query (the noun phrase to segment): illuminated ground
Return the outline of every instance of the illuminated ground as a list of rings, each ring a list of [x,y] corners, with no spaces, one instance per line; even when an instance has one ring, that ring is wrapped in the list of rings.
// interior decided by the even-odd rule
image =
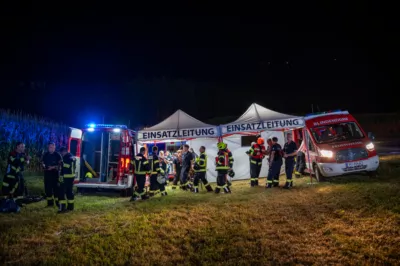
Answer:
[[[127,198],[88,196],[77,197],[77,210],[73,213],[57,215],[55,210],[44,209],[44,202],[29,205],[19,214],[0,215],[0,261],[10,264],[87,265],[93,264],[114,265],[186,264],[191,265],[203,264],[258,265],[287,263],[292,264],[400,264],[400,162],[388,157],[382,160],[382,171],[378,178],[348,176],[332,182],[308,186],[309,178],[298,179],[292,191],[277,189],[266,191],[263,187],[251,189],[246,182],[235,182],[232,195],[216,195],[203,192],[199,195],[181,192],[171,192],[167,198],[158,197],[146,202],[130,203]]]

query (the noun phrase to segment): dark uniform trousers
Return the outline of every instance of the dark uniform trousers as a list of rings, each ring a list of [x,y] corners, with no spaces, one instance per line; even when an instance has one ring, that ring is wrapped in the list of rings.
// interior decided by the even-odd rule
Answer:
[[[136,188],[134,192],[134,196],[141,197],[139,198],[144,199],[146,193],[144,189],[145,188],[146,176],[146,175],[141,174],[137,174],[135,175],[136,183]]]
[[[189,178],[189,167],[183,167],[181,171],[181,188],[185,190],[189,188],[190,190],[191,186]]]
[[[215,189],[215,193],[220,193],[221,188],[226,193],[231,193],[231,191],[226,181],[227,170],[217,170],[217,188]]]
[[[293,182],[292,178],[294,169],[295,162],[293,158],[286,158],[285,163],[286,182],[286,186],[293,186]]]
[[[59,185],[60,187],[59,178],[59,172],[50,170],[51,171],[45,171],[44,174],[44,183],[46,198],[47,202],[47,206],[54,206],[54,201],[56,196],[58,199],[59,193]],[[56,200],[56,204],[58,205],[58,200]]]
[[[194,192],[197,193],[199,192],[199,184],[201,180],[202,182],[206,188],[208,192],[212,192],[213,190],[211,186],[208,182],[206,176],[206,172],[195,172],[194,181],[193,180],[194,188]]]
[[[258,180],[261,170],[262,164],[262,160],[260,159],[251,158],[250,161],[250,168],[251,182],[251,187],[258,186]]]
[[[64,206],[66,206],[68,210],[74,210],[74,196],[73,189],[74,181],[74,177],[64,177],[59,184],[59,196],[58,198],[60,206],[61,204],[61,209],[64,209]]]
[[[269,170],[268,176],[267,179],[267,187],[269,188],[273,186],[278,186],[279,184],[279,176],[281,167],[283,162],[282,159],[280,159],[276,161],[273,161]]]
[[[158,175],[158,173],[154,174],[153,173],[150,177],[150,192],[149,190],[150,196],[153,196],[161,191],[162,195],[166,194],[165,185],[166,184],[160,184],[157,179]]]
[[[176,189],[178,185],[178,183],[180,179],[181,172],[179,171],[177,171],[174,177],[173,182],[172,189]]]

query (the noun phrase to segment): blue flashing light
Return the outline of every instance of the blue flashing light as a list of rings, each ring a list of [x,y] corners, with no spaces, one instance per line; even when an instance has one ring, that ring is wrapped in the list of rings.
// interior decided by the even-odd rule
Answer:
[[[94,128],[93,127],[89,127],[91,128],[88,128],[89,133],[90,132],[94,132]]]
[[[85,126],[88,126],[86,127],[93,128],[115,128],[124,129],[128,129],[126,125],[121,125],[105,124],[96,124],[92,123]]]
[[[333,110],[324,112],[310,113],[305,115],[305,117],[314,116],[319,115],[333,113],[340,112],[343,110],[338,109],[337,110]]]

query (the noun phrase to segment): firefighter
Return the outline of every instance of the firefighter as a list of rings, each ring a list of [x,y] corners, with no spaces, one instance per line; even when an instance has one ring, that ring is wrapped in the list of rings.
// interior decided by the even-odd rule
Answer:
[[[2,190],[2,194],[4,198],[10,197],[11,198],[15,198],[18,205],[21,206],[25,190],[25,185],[23,175],[25,164],[29,164],[31,157],[26,155],[25,154],[25,144],[21,142],[17,142],[14,151],[10,152],[8,157],[6,173],[3,179]]]
[[[41,160],[44,171],[44,181],[45,191],[47,203],[47,207],[54,207],[54,197],[58,197],[59,175],[63,162],[62,156],[57,152],[55,151],[56,147],[54,142],[50,142],[48,146],[48,152],[44,153]],[[56,205],[59,206],[57,199],[56,201]]]
[[[219,149],[216,159],[217,182],[217,188],[215,189],[215,193],[220,193],[220,190],[223,189],[225,193],[231,193],[231,191],[229,187],[226,182],[226,175],[230,172],[232,171],[233,164],[234,160],[232,154],[227,148],[227,144],[220,141],[217,145],[218,151]]]
[[[130,169],[134,170],[134,172],[136,183],[136,187],[133,192],[133,194],[131,198],[131,201],[143,200],[149,199],[148,198],[144,189],[146,180],[146,175],[151,169],[149,162],[145,156],[143,155],[147,152],[145,147],[141,147],[139,152],[134,158],[134,160],[131,160],[131,164],[132,168]]]
[[[74,198],[73,187],[75,176],[76,159],[74,157],[71,153],[69,153],[65,147],[60,148],[60,152],[62,156],[63,162],[63,166],[61,172],[60,178],[59,195],[59,212],[61,213],[67,211],[74,211]]]
[[[262,165],[262,161],[266,152],[264,144],[264,139],[260,137],[257,139],[257,143],[252,146],[249,153],[250,157],[250,161],[251,187],[259,186],[258,185],[258,180]]]
[[[254,175],[252,173],[252,167],[251,158],[250,151],[251,153],[251,148],[247,151],[246,152],[246,153],[249,157],[249,162],[250,176]],[[251,146],[249,147],[254,147],[252,146],[256,144],[256,142],[251,142]]]
[[[182,163],[181,176],[181,188],[184,190],[189,190],[193,187],[192,186],[190,182],[190,178],[189,173],[192,168],[193,160],[193,155],[189,150],[189,145],[185,144],[183,147]]]
[[[292,140],[292,134],[288,132],[287,137],[287,141],[285,144],[283,149],[284,153],[285,163],[286,183],[284,187],[282,188],[288,189],[293,186],[293,180],[292,180],[295,162],[295,157],[297,154],[297,147],[296,143]]]
[[[272,144],[269,161],[269,171],[267,179],[267,184],[266,188],[272,188],[272,186],[278,186],[279,184],[279,177],[280,171],[282,164],[282,149],[276,137],[272,137]]]
[[[158,179],[158,175],[163,175],[165,174],[163,170],[160,166],[160,164],[159,159],[157,154],[158,150],[158,146],[153,146],[152,151],[152,155],[149,159],[151,168],[150,169],[151,173],[150,180],[150,187],[149,196],[153,196],[159,192],[161,192],[162,197],[167,195],[167,193],[165,190],[165,185],[159,182]]]
[[[178,182],[180,179],[181,172],[182,166],[182,151],[180,150],[177,151],[177,155],[176,157],[173,161],[173,171],[174,177],[173,182],[172,189],[176,189],[178,184]]]
[[[194,193],[198,193],[199,191],[199,184],[200,180],[202,181],[208,192],[213,192],[213,190],[211,186],[208,182],[206,177],[207,167],[207,156],[205,152],[206,148],[202,145],[199,150],[200,154],[195,160],[194,170],[195,174],[194,181]]]

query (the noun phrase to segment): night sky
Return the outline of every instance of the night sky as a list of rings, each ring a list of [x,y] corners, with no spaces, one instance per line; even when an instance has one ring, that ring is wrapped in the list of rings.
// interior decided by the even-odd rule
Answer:
[[[158,123],[179,108],[201,120],[207,120],[218,116],[240,116],[252,102],[256,102],[266,107],[280,112],[301,114],[310,112],[312,103],[321,110],[345,108],[354,113],[369,112],[391,112],[399,110],[398,97],[391,96],[399,87],[399,49],[400,45],[396,17],[377,6],[368,6],[363,4],[352,7],[336,5],[297,9],[279,14],[270,10],[262,16],[156,16],[128,17],[92,12],[71,13],[67,15],[44,15],[39,10],[26,13],[13,9],[1,20],[1,90],[7,92],[0,97],[0,108],[10,108],[38,114],[76,127],[91,122],[102,122],[103,115],[106,123],[131,123],[131,127]]]

